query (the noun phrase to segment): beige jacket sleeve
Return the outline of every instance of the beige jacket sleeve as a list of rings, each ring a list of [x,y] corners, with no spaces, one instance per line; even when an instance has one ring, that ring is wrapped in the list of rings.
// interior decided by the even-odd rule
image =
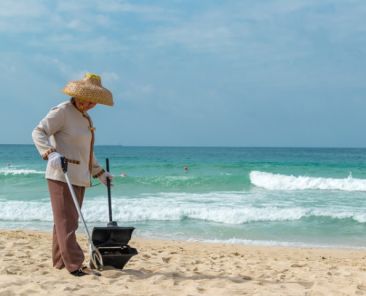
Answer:
[[[53,107],[50,111],[40,122],[35,128],[32,133],[32,138],[34,142],[36,147],[43,159],[47,160],[50,153],[56,151],[55,147],[50,143],[50,137],[56,133],[63,128],[64,122],[64,118],[65,118],[63,109],[58,107]]]
[[[91,174],[93,177],[94,178],[96,178],[102,175],[105,171],[100,165],[97,160],[93,151],[92,165],[92,169]]]

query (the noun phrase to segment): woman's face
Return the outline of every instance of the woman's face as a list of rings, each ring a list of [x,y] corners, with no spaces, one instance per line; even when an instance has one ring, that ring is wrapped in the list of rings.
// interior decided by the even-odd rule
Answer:
[[[75,98],[75,103],[77,108],[81,111],[87,111],[95,107],[96,105],[96,103],[89,102],[85,101]]]

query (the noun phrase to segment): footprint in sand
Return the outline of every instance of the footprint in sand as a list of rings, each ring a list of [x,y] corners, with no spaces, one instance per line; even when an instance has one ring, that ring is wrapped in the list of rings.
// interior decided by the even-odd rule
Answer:
[[[28,289],[24,291],[19,294],[21,296],[26,296],[30,295],[34,294],[32,295],[37,295],[38,293],[36,290]],[[11,294],[14,295],[16,294]]]
[[[308,264],[292,264],[291,267],[301,268],[306,266]]]
[[[76,284],[77,285],[73,285],[69,286],[71,285],[66,286],[63,290],[66,291],[70,291],[74,292],[80,290],[84,288],[82,285]]]
[[[357,285],[357,289],[361,290],[362,291],[366,291],[366,285],[362,284],[358,284],[360,285]]]
[[[43,271],[42,270],[41,275],[46,275],[51,273],[48,271]]]
[[[203,293],[205,290],[205,289],[201,287],[197,287],[196,289],[199,293]]]
[[[19,273],[20,269],[19,267],[14,267],[10,266],[10,267],[5,268],[5,270],[4,270],[6,274],[11,275],[15,275]]]
[[[301,282],[296,282],[305,288],[306,289],[310,289],[314,284],[314,282],[303,282],[299,281]]]
[[[169,263],[169,262],[171,259],[171,257],[163,257],[161,258],[164,263]]]
[[[103,273],[103,277],[109,278],[110,279],[114,279],[118,278],[122,276],[122,272],[118,270],[107,270],[109,271],[104,271]]]
[[[22,259],[27,258],[29,258],[29,255],[18,255],[18,258]]]
[[[11,296],[16,295],[10,288],[9,290],[5,290],[1,292],[0,291],[0,296]]]

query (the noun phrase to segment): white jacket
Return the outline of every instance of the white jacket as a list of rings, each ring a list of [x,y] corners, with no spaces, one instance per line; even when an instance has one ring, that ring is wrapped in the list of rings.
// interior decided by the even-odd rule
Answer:
[[[93,152],[95,127],[94,129],[91,119],[87,113],[79,111],[71,101],[67,101],[60,104],[50,110],[46,117],[45,116],[32,132],[32,137],[36,147],[43,159],[47,160],[50,153],[56,151],[68,159],[68,175],[72,184],[79,186],[87,187],[91,186],[91,175],[95,178],[104,173],[103,168],[98,163]],[[59,181],[66,182],[62,171],[47,166],[46,174],[45,178]]]

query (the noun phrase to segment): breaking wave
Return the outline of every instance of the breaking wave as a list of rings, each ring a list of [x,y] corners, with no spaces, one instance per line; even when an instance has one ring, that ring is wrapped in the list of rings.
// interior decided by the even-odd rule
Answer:
[[[333,178],[312,177],[304,176],[299,176],[276,174],[266,172],[256,171],[251,171],[249,177],[250,177],[250,181],[253,185],[269,190],[329,190],[352,191],[366,191],[366,180],[354,178],[350,175],[349,177],[341,179]]]
[[[141,198],[115,199],[113,202],[113,216],[114,220],[122,222],[147,221],[171,221],[196,220],[235,225],[256,222],[294,221],[308,218],[313,219],[346,220],[352,220],[357,223],[366,223],[366,214],[356,209],[352,210],[346,208],[342,209],[321,209],[317,208],[289,207],[263,206],[265,207],[245,206],[232,206],[212,203],[210,206],[200,203],[195,204],[186,200],[174,201],[164,198]],[[52,212],[49,201],[0,201],[0,213],[1,221],[37,221],[52,222]],[[108,218],[108,211],[106,199],[85,200],[83,207],[83,213],[85,218],[89,223],[96,222],[106,222]]]
[[[0,168],[0,175],[6,175],[4,176],[13,175],[26,175],[39,174],[43,174],[46,172],[42,171],[39,171],[31,169],[25,169],[7,168]]]

